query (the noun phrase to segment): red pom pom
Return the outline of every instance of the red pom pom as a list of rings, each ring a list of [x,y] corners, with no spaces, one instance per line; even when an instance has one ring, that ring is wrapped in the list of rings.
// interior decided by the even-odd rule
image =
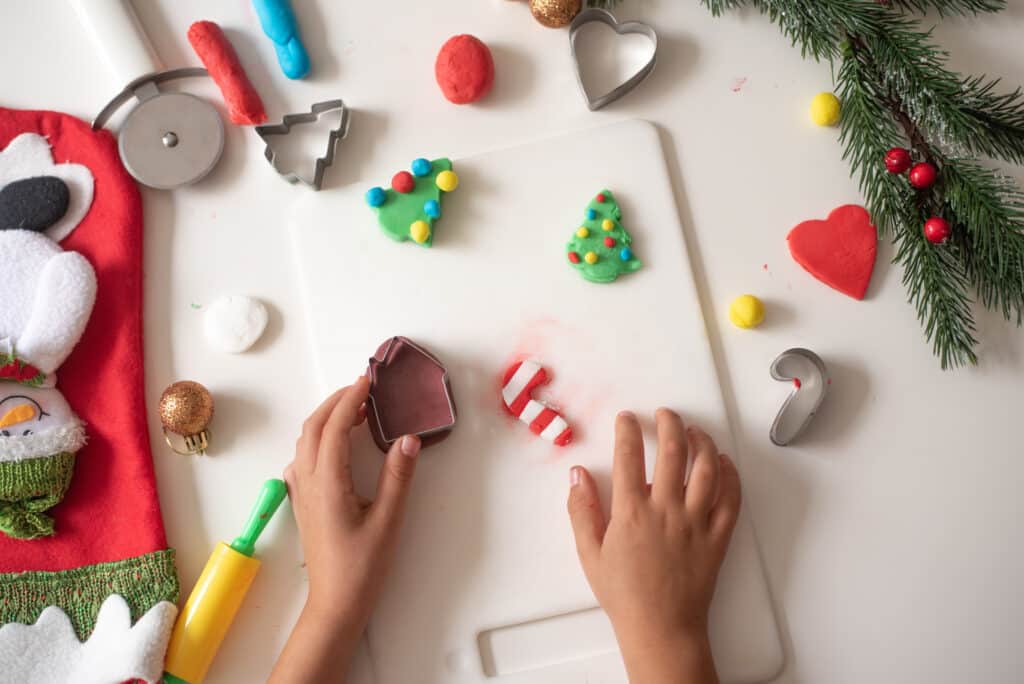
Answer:
[[[932,217],[925,222],[924,227],[924,234],[927,240],[934,244],[942,244],[951,236],[951,228],[948,222],[944,219],[940,217]]]
[[[391,186],[394,191],[405,194],[412,192],[415,186],[415,182],[411,173],[407,171],[400,171],[394,175],[391,182]]]
[[[610,237],[606,237],[605,236],[604,241],[605,246],[610,247],[608,248],[614,247],[616,243],[614,238]]]
[[[576,264],[580,263],[580,257],[578,253],[573,251],[568,253],[568,257],[571,263]]]
[[[909,180],[912,186],[918,189],[925,189],[929,188],[935,183],[937,176],[936,168],[928,162],[923,162],[915,165],[910,169],[909,176]]]
[[[599,193],[595,198],[598,203],[603,203],[606,201],[606,197],[603,193]]]
[[[911,155],[909,150],[902,148],[892,148],[885,154],[885,166],[890,173],[897,174],[901,174],[907,171],[910,167],[912,163]]]
[[[494,65],[491,53],[487,46],[474,36],[464,34],[452,37],[442,46],[435,63],[435,77],[445,97],[454,104],[467,104],[478,100],[487,94],[493,85],[494,75]]]

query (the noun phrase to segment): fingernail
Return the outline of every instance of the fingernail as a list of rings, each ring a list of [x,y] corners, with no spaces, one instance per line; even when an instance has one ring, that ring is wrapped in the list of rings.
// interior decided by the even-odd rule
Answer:
[[[632,411],[625,410],[618,413],[619,417],[629,419],[635,419],[636,417]]]
[[[420,450],[421,443],[419,438],[415,436],[409,435],[402,438],[400,449],[403,455],[409,458],[413,458],[416,457]]]
[[[580,482],[581,478],[581,472],[579,466],[575,466],[570,469],[569,479],[570,477],[570,486],[573,487],[577,486]]]
[[[731,465],[733,463],[729,456],[724,454],[720,454],[720,459],[722,463]]]

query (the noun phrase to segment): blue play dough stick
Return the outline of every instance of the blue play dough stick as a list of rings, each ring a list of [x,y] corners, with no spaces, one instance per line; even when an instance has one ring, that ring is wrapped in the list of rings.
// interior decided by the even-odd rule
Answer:
[[[284,74],[290,79],[300,79],[308,73],[310,68],[309,58],[299,36],[298,25],[288,0],[253,0],[253,5],[264,32],[274,43],[278,60]]]

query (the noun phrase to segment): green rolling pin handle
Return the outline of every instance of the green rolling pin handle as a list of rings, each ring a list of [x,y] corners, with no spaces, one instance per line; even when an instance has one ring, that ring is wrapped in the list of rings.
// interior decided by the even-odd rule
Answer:
[[[269,479],[263,485],[258,500],[252,510],[241,535],[234,539],[230,546],[235,551],[248,557],[253,557],[255,544],[267,524],[287,495],[287,489],[284,481],[280,479]]]

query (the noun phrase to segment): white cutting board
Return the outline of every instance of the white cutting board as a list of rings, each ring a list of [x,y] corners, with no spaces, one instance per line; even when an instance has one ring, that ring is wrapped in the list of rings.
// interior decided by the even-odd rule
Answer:
[[[448,440],[422,453],[396,564],[369,630],[369,646],[378,684],[557,684],[626,683],[611,631],[579,568],[565,508],[570,465],[585,464],[599,477],[607,506],[614,414],[624,407],[639,413],[649,433],[654,409],[665,404],[707,427],[723,450],[733,453],[726,415],[661,147],[655,127],[645,122],[629,121],[525,146],[454,161],[461,186],[445,198],[432,249],[392,241],[381,233],[362,193],[372,185],[386,186],[388,177],[334,191],[307,194],[294,209],[291,227],[312,345],[324,394],[363,373],[368,358],[389,335],[406,335],[433,351],[448,366],[459,412],[458,425]],[[731,684],[769,680],[782,668],[783,655],[760,560],[745,508],[721,576],[711,615],[712,646],[723,682]],[[593,195],[606,186],[615,193],[643,269],[604,286],[587,282],[567,263],[565,246]],[[555,402],[575,429],[575,443],[561,450],[539,439],[501,410],[498,377],[516,354],[537,358],[555,375],[540,397]],[[359,487],[370,494],[381,459],[363,430],[355,467]],[[441,156],[444,150],[410,150],[409,159],[396,160],[394,171],[405,169],[415,156]],[[654,444],[648,433],[648,471],[653,467]]]

